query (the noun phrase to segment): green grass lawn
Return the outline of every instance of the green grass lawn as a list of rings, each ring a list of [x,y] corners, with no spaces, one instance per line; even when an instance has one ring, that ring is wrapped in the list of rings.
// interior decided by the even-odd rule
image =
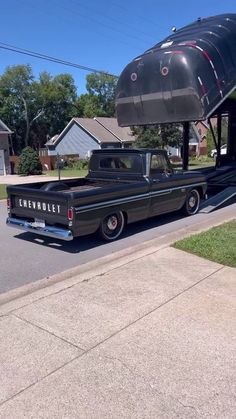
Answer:
[[[202,161],[194,160],[190,160],[189,165],[189,170],[193,170],[201,168],[215,166],[215,161],[212,160],[208,161]]]
[[[215,162],[214,160],[209,158],[210,159],[203,160],[203,161],[196,159],[190,159],[189,162],[189,170],[194,170],[202,168],[215,166]],[[178,170],[182,170],[182,163],[180,162],[177,163],[173,163],[172,165],[174,169]]]
[[[4,185],[0,184],[0,200],[3,199],[5,199],[7,195],[6,194],[6,185]]]
[[[61,179],[67,177],[83,177],[87,175],[88,171],[86,168],[86,170],[80,169],[82,170],[70,169],[64,169],[60,171],[61,177]],[[43,175],[50,176],[58,177],[58,170],[53,170],[49,171],[45,171]]]
[[[236,220],[214,227],[207,231],[199,234],[194,235],[174,243],[172,247],[189,252],[218,263],[232,267],[236,267]]]

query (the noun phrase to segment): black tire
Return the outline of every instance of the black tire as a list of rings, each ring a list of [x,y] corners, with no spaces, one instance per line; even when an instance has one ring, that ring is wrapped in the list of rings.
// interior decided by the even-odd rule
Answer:
[[[55,191],[68,190],[69,188],[70,187],[66,184],[62,182],[51,182],[44,184],[41,188],[42,190],[47,191]]]
[[[185,205],[184,203],[183,210],[184,214],[189,216],[192,215],[196,214],[198,212],[200,203],[200,195],[197,189],[194,189],[190,190],[186,198]]]
[[[99,228],[99,234],[102,239],[106,241],[112,241],[117,239],[122,233],[124,229],[125,221],[124,214],[120,211],[114,211],[114,212],[107,215],[102,221]]]

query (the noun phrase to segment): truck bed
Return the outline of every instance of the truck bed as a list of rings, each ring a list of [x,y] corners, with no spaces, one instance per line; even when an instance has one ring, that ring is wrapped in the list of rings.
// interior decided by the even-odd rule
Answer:
[[[125,182],[117,181],[98,181],[86,180],[88,181],[84,184],[74,185],[69,186],[66,181],[66,183],[69,187],[69,189],[61,189],[61,192],[65,193],[76,192],[91,190],[98,189],[108,186],[109,186],[114,183],[115,185]]]
[[[130,196],[137,193],[146,193],[148,190],[148,184],[143,178],[138,181],[128,180],[111,179],[107,180],[103,179],[78,178],[76,179],[68,179],[59,181],[36,183],[21,185],[12,185],[7,187],[8,197],[10,198],[11,216],[27,219],[43,219],[49,223],[53,222],[61,224],[68,224],[67,213],[69,207],[81,207],[93,203],[97,203],[116,198],[117,199]]]

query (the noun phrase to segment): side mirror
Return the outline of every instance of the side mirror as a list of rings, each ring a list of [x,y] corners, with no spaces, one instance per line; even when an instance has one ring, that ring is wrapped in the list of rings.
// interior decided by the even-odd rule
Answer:
[[[173,170],[169,169],[164,169],[163,172],[164,175],[168,177],[172,175],[173,175]]]

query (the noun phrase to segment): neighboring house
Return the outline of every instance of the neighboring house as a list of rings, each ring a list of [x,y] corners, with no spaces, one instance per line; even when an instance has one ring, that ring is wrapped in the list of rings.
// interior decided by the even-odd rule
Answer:
[[[54,156],[58,154],[64,156],[79,155],[81,159],[88,157],[92,149],[113,148],[118,148],[131,147],[135,139],[131,132],[130,128],[122,128],[118,126],[116,118],[96,117],[98,118],[73,118],[59,135],[57,135],[48,140],[45,145],[47,149],[48,156]]]
[[[47,141],[45,145],[46,148],[40,150],[40,156],[50,156],[68,156],[79,155],[81,159],[88,157],[92,149],[113,148],[117,148],[132,147],[135,142],[135,138],[132,133],[129,127],[119,127],[116,118],[100,117],[94,118],[73,118],[59,135],[56,135]],[[190,155],[194,155],[198,156],[207,154],[207,149],[206,138],[209,127],[205,120],[200,122],[192,123],[190,132],[189,149]],[[173,156],[177,156],[181,157],[181,147],[167,147],[168,152]],[[213,128],[216,121],[212,120]]]
[[[9,137],[12,133],[12,132],[0,119],[0,175],[4,175],[12,173],[11,172],[9,154]]]
[[[207,135],[210,128],[209,124],[205,121],[197,121],[199,122],[191,123],[190,133],[189,146],[189,155],[201,156],[202,155],[207,155]],[[172,147],[168,147],[168,150],[172,156],[181,156],[181,148]],[[217,124],[217,119],[212,117],[211,121],[213,128],[215,128]]]
[[[200,121],[195,123],[195,126],[199,134],[200,138],[199,151],[199,155],[206,155],[207,153],[207,135],[210,129],[209,124],[205,121]],[[217,124],[217,118],[211,118],[211,123],[213,128],[215,128]]]
[[[202,147],[202,142],[201,137],[195,123],[191,124],[190,134],[189,145],[189,155],[198,156],[205,154],[206,154]]]
[[[189,155],[199,156],[201,154],[201,138],[198,131],[195,123],[192,123],[190,127],[189,149]],[[169,152],[171,156],[175,156],[180,157],[182,152],[181,147],[172,147],[168,146],[167,148],[168,154]],[[182,130],[182,127],[179,128]]]

